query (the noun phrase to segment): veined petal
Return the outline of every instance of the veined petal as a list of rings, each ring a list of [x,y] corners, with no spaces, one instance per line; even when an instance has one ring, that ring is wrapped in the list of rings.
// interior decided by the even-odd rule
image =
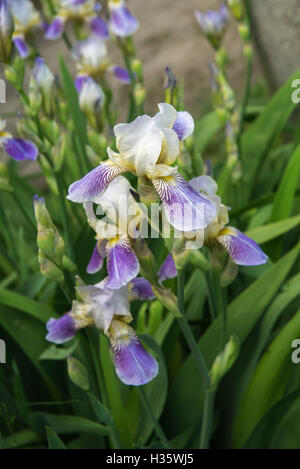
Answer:
[[[187,112],[185,111],[181,111],[177,113],[177,118],[173,126],[173,130],[175,131],[178,136],[179,140],[184,140],[192,134],[194,130],[195,126],[193,117]]]
[[[113,289],[118,289],[126,284],[138,275],[139,271],[139,263],[128,238],[121,238],[117,240],[110,240],[107,245],[108,263],[107,261],[108,278],[107,287]]]
[[[87,273],[90,274],[94,274],[101,270],[103,263],[103,258],[99,250],[98,242],[97,242],[92,254],[91,258],[87,267]]]
[[[180,148],[179,141],[178,137],[175,131],[167,128],[164,128],[161,130],[164,135],[164,138],[161,153],[159,157],[158,164],[172,165],[176,160],[180,152]]]
[[[48,321],[46,326],[48,333],[45,339],[56,344],[61,344],[70,340],[73,338],[77,330],[76,326],[76,322],[72,316],[68,313],[57,319],[52,318]]]
[[[49,40],[55,40],[59,39],[62,35],[64,30],[64,21],[61,17],[56,17],[49,26],[46,31],[45,38]]]
[[[114,34],[121,37],[126,37],[131,35],[138,29],[139,25],[138,21],[131,13],[125,5],[122,5],[118,7],[112,7],[111,10],[110,27]]]
[[[132,299],[149,300],[151,300],[155,298],[150,282],[144,278],[140,277],[131,280],[131,291]]]
[[[90,24],[91,30],[97,35],[103,38],[108,38],[109,36],[109,32],[107,23],[101,18],[99,17],[95,17],[91,19]]]
[[[159,279],[159,283],[161,283],[165,280],[167,279],[171,279],[177,277],[177,271],[174,260],[171,253],[169,253],[167,257],[161,266],[159,271],[158,273]]]
[[[208,224],[216,215],[216,205],[204,196],[197,193],[179,173],[175,175],[163,178],[158,178],[153,180],[153,184],[163,204],[166,216],[170,224],[179,231],[192,231],[205,228]]]
[[[241,265],[252,266],[264,264],[268,261],[268,257],[257,244],[256,242],[242,233],[234,227],[225,227],[219,234],[217,240],[227,251],[236,264]]]
[[[91,171],[85,176],[81,179],[73,183],[69,188],[69,194],[66,198],[74,202],[83,203],[91,201],[95,201],[105,190],[113,179],[119,175],[124,173],[127,169],[114,166],[110,164],[101,164]]]
[[[21,58],[27,58],[29,54],[29,48],[24,38],[20,36],[13,38],[13,41],[16,47]]]
[[[30,141],[19,138],[4,138],[1,142],[7,154],[17,161],[24,160],[36,160],[38,154],[38,150],[36,146]]]
[[[147,383],[156,377],[158,373],[158,364],[154,357],[147,352],[136,335],[133,329],[122,321],[113,321],[110,330],[110,342],[111,344],[116,372],[120,380],[127,385],[139,386]]]

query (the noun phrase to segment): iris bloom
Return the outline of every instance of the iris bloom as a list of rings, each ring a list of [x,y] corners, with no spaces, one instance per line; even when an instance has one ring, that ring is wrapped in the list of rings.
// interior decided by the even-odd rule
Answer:
[[[24,58],[28,57],[29,53],[29,47],[26,41],[26,37],[33,29],[41,24],[41,18],[39,12],[35,8],[33,4],[30,0],[9,0],[9,5],[11,9],[14,19],[15,24],[15,28],[13,36],[13,41],[21,57]]]
[[[95,216],[92,202],[86,203],[85,206],[89,224],[97,233],[96,237],[97,241],[90,261],[87,268],[87,272],[91,274],[95,273],[102,268],[104,258],[107,256],[107,264],[108,276],[107,287],[113,289],[117,289],[126,284],[138,275],[140,266],[138,260],[132,247],[133,242],[139,235],[137,228],[143,221],[144,214],[132,195],[130,191],[132,189],[128,180],[119,175],[110,185],[106,190],[103,195],[99,196],[96,201],[103,212],[107,213],[107,220],[99,219]]]
[[[57,14],[48,28],[47,28],[45,37],[49,40],[55,40],[60,38],[64,31],[65,23],[69,20],[73,20],[88,23],[93,33],[103,38],[107,38],[109,35],[107,24],[103,19],[98,16],[98,13],[101,9],[101,5],[93,0],[59,0],[59,9]]]
[[[204,13],[199,12],[201,11],[196,11],[195,14],[196,19],[199,24],[202,31],[204,35],[208,37],[213,46],[217,49],[219,48],[228,24],[229,20],[229,15],[228,10],[224,2],[218,11],[214,11],[210,10]]]
[[[228,207],[222,204],[220,197],[216,195],[218,187],[216,182],[209,176],[201,176],[190,180],[190,184],[198,193],[205,193],[208,198],[213,202],[217,208],[217,215],[202,232],[203,240],[203,244],[213,247],[216,243],[224,247],[236,265],[241,265],[253,266],[263,264],[267,262],[268,258],[256,242],[251,239],[234,227],[228,226],[229,220],[228,211]],[[193,241],[188,241],[187,246],[190,242],[192,247]]]
[[[24,139],[18,138],[13,137],[10,133],[5,131],[6,124],[6,120],[0,120],[0,144],[4,149],[7,154],[14,159],[18,161],[23,160],[36,160],[38,154],[38,150],[36,146],[30,141]]]
[[[109,24],[110,28],[114,34],[120,37],[126,37],[130,36],[138,29],[139,25],[138,21],[131,13],[128,9],[126,5],[124,0],[109,0],[108,5],[110,12],[110,20]]]
[[[128,325],[132,320],[129,308],[129,300],[133,298],[150,299],[154,298],[151,286],[145,279],[139,277],[137,287],[134,283],[117,290],[112,290],[107,287],[107,278],[93,286],[87,286],[77,287],[77,293],[82,301],[74,301],[71,311],[58,319],[50,319],[47,324],[48,335],[46,340],[60,344],[72,339],[78,330],[88,326],[94,325],[109,337],[116,372],[121,381],[125,384],[139,386],[147,383],[157,376],[158,370],[158,363],[144,348],[133,329]]]
[[[78,42],[73,48],[72,55],[76,63],[78,74],[75,83],[78,91],[80,91],[82,84],[86,79],[86,77],[98,78],[102,76],[105,71],[112,71],[118,79],[124,83],[130,83],[130,78],[127,70],[113,65],[109,58],[105,41],[97,36],[92,36],[84,40]]]
[[[95,201],[103,193],[114,178],[129,171],[135,174],[140,178],[144,178],[152,183],[163,204],[166,217],[172,226],[181,231],[190,231],[203,228],[216,216],[216,206],[206,196],[198,193],[182,176],[174,165],[180,152],[180,141],[188,137],[194,131],[194,122],[190,114],[186,112],[177,112],[173,106],[165,103],[159,105],[159,112],[153,117],[145,115],[139,117],[129,124],[120,124],[113,127],[116,138],[117,153],[108,148],[109,159],[103,162],[80,180],[72,184],[69,189],[68,199],[72,201],[82,203]]]

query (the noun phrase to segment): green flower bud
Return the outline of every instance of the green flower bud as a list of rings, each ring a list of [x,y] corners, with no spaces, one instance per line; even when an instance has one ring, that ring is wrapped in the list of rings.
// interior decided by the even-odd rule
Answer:
[[[69,355],[67,357],[67,363],[68,373],[69,377],[74,384],[80,388],[85,391],[88,391],[90,388],[89,378],[87,370],[85,366],[77,359]]]
[[[64,241],[60,236],[57,229],[54,224],[52,220],[46,207],[44,199],[36,196],[34,198],[34,207],[35,217],[37,221],[38,227],[38,233],[37,240],[38,246],[41,252],[46,259],[54,263],[59,266],[62,264],[63,257],[64,253]]]
[[[35,80],[34,81],[32,77],[30,77],[29,86],[29,92],[30,110],[33,116],[37,114],[40,110],[42,105],[42,96],[40,92],[39,88]]]
[[[139,81],[142,81],[143,79],[143,67],[142,63],[138,58],[134,58],[131,62],[132,71],[135,73]]]
[[[42,252],[43,251],[39,251],[39,256],[40,270],[43,275],[47,278],[54,281],[59,282],[65,281],[64,280],[64,275],[62,271],[57,265],[47,258],[45,256]]]
[[[238,26],[239,33],[244,42],[248,42],[250,39],[250,31],[249,26],[245,23],[243,23]]]
[[[101,88],[93,79],[89,77],[84,82],[80,91],[79,96],[79,101],[80,107],[87,117],[90,123],[97,131],[101,132],[103,128],[104,116],[105,94]]]
[[[25,60],[18,56],[16,56],[13,61],[12,65],[8,65],[5,69],[5,75],[7,80],[18,90],[22,89],[24,80],[25,72]]]
[[[220,381],[228,372],[231,368],[235,362],[238,356],[239,352],[239,343],[236,337],[231,337],[226,345],[224,350],[217,356],[214,362],[210,372],[211,380],[211,386],[216,387]]]
[[[43,58],[39,57],[35,61],[35,65],[32,76],[36,82],[39,89],[41,93],[43,101],[43,107],[46,114],[50,117],[54,115],[55,109],[55,98],[54,94],[55,88],[55,78],[53,74],[45,62]]]
[[[245,11],[244,7],[243,2],[242,0],[227,0],[227,3],[228,7],[235,18],[239,21],[243,19],[245,15]]]
[[[139,83],[135,85],[134,90],[134,95],[137,106],[142,106],[145,100],[146,96],[146,91],[144,86]]]

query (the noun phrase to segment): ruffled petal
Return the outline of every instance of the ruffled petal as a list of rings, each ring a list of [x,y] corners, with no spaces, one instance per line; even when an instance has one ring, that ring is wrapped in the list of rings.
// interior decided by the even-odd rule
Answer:
[[[234,227],[225,227],[219,234],[217,239],[220,244],[224,247],[236,264],[240,265],[251,266],[260,265],[267,263],[268,257],[257,244],[256,242],[242,233]]]
[[[90,274],[94,274],[98,272],[102,268],[103,264],[103,258],[100,253],[99,251],[98,242],[97,242],[92,254],[91,258],[87,267],[87,273]]]
[[[158,105],[159,111],[154,117],[155,125],[159,127],[161,129],[165,128],[172,129],[172,128],[176,121],[177,117],[178,114],[176,110],[171,104],[165,103],[159,103]]]
[[[193,133],[195,126],[193,117],[187,112],[183,111],[177,113],[177,118],[173,126],[173,130],[177,133],[179,140],[184,140],[190,136]]]
[[[163,178],[158,178],[153,180],[153,184],[159,196],[163,203],[165,214],[170,224],[179,231],[192,231],[205,228],[216,215],[216,205],[204,196],[197,193],[179,173],[175,175]]]
[[[139,271],[139,263],[128,238],[119,238],[121,239],[109,241],[107,247],[108,263],[107,261],[108,278],[107,287],[113,289],[118,289],[126,284],[138,275]]]
[[[120,321],[113,321],[110,330],[110,339],[116,372],[120,380],[127,385],[139,386],[148,383],[158,375],[158,364],[154,357],[147,352],[136,335],[133,329],[126,324]]]
[[[74,182],[69,188],[69,193],[67,197],[70,200],[74,202],[83,203],[93,201],[97,201],[97,199],[106,189],[112,180],[119,175],[125,173],[126,169],[110,165],[112,164],[100,164],[100,165],[88,173],[88,174],[78,181]]]
[[[93,32],[95,34],[103,38],[108,38],[109,36],[109,32],[107,23],[101,18],[99,17],[95,17],[91,19],[90,24],[91,29]]]
[[[30,141],[19,138],[5,138],[1,142],[7,154],[17,161],[24,160],[36,160],[38,155],[38,150],[36,146]]]
[[[114,34],[121,37],[125,37],[130,36],[138,29],[139,25],[138,21],[131,13],[125,5],[120,5],[122,6],[116,8],[112,6],[111,10],[110,27]]]
[[[189,181],[189,183],[198,193],[203,192],[210,196],[215,196],[217,192],[218,188],[218,186],[215,180],[211,177],[206,175],[202,175],[194,178]]]
[[[49,40],[55,40],[59,39],[62,35],[64,30],[64,21],[61,17],[56,17],[49,26],[46,31],[45,38]]]
[[[171,279],[177,277],[177,271],[174,260],[171,253],[169,253],[167,257],[161,266],[159,271],[158,273],[159,279],[159,283],[161,283],[165,280],[167,279]]]
[[[151,300],[155,298],[150,282],[144,278],[140,277],[138,278],[134,278],[131,282],[131,291],[132,299],[149,300]]]
[[[48,333],[45,339],[56,344],[61,344],[70,340],[73,338],[77,330],[76,326],[76,322],[69,313],[62,316],[61,318],[57,319],[52,318],[48,321],[46,326]]]

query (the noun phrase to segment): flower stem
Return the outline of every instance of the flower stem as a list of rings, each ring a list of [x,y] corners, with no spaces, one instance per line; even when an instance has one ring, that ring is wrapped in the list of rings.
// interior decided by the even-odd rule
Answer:
[[[139,386],[137,389],[139,394],[139,396],[144,407],[152,422],[155,429],[155,431],[161,442],[166,448],[169,448],[169,444],[166,436],[158,421],[153,412],[149,402],[146,394],[143,388]]]
[[[209,449],[209,438],[211,434],[212,424],[213,412],[215,395],[216,391],[215,388],[208,388],[205,392],[204,401],[204,405],[202,425],[201,431],[200,444],[200,449]]]

